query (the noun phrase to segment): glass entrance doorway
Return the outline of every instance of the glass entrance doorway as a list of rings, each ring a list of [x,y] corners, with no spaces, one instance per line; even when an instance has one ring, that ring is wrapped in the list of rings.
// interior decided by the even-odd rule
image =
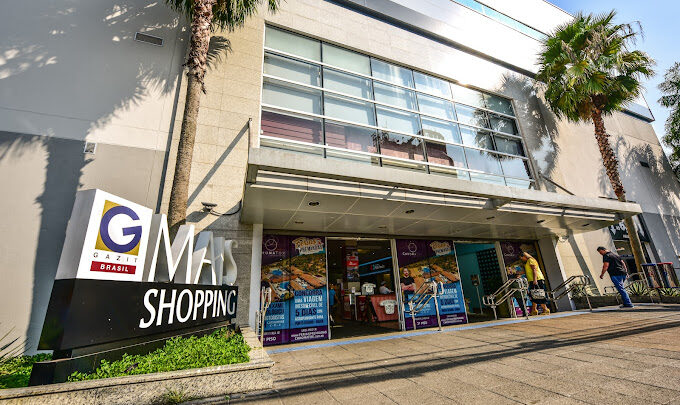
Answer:
[[[491,294],[497,290],[504,282],[498,260],[497,252],[493,243],[456,243],[455,246],[463,291],[465,298],[469,322],[485,321],[494,319],[493,311],[482,304],[482,296]]]
[[[331,329],[331,338],[339,338],[382,333],[399,329],[399,308],[396,295],[396,285],[393,274],[393,260],[390,240],[370,239],[342,239],[328,238],[328,253],[329,309]]]

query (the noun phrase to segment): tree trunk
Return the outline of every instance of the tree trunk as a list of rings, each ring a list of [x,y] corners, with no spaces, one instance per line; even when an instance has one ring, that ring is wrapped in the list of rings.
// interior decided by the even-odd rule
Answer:
[[[173,239],[179,227],[186,222],[186,215],[188,204],[189,183],[196,133],[201,94],[205,91],[204,86],[204,79],[207,67],[207,59],[211,33],[210,28],[213,15],[212,8],[216,0],[194,0],[191,27],[191,39],[188,59],[186,64],[188,69],[187,75],[188,79],[186,99],[178,147],[175,169],[168,210],[168,218],[170,234]]]
[[[619,201],[626,202],[625,191],[620,178],[618,167],[618,163],[613,150],[609,141],[609,136],[606,131],[601,110],[594,108],[592,112],[592,117],[595,128],[595,134],[607,175]],[[645,262],[641,243],[632,217],[629,217],[624,220],[636,265],[636,272],[640,272],[642,268],[641,264]]]

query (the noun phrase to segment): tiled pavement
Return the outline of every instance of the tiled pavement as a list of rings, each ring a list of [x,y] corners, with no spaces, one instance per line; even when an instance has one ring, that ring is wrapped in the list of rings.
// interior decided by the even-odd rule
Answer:
[[[234,403],[279,404],[433,404],[614,404],[618,405],[647,403],[680,404],[680,306],[644,305],[632,310],[615,310],[552,318],[466,330],[445,331],[431,334],[275,353],[271,355],[274,361],[275,390],[230,401]]]

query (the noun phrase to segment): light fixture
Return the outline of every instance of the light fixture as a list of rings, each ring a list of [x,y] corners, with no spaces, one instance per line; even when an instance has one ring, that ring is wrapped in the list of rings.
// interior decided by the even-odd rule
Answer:
[[[413,209],[408,209],[410,210],[405,211],[405,214],[411,214],[415,212]]]
[[[203,211],[210,213],[212,213],[214,208],[218,207],[216,203],[206,202],[201,202],[201,203],[203,207]]]
[[[321,204],[317,201],[310,201],[308,204],[308,205],[313,207],[318,206]]]

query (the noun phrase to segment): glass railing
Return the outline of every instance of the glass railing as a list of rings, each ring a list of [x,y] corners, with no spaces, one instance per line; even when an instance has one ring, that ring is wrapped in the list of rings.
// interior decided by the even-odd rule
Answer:
[[[450,0],[456,3],[464,6],[470,9],[486,16],[527,35],[537,40],[541,41],[545,40],[547,36],[543,33],[520,22],[494,9],[474,0]]]

